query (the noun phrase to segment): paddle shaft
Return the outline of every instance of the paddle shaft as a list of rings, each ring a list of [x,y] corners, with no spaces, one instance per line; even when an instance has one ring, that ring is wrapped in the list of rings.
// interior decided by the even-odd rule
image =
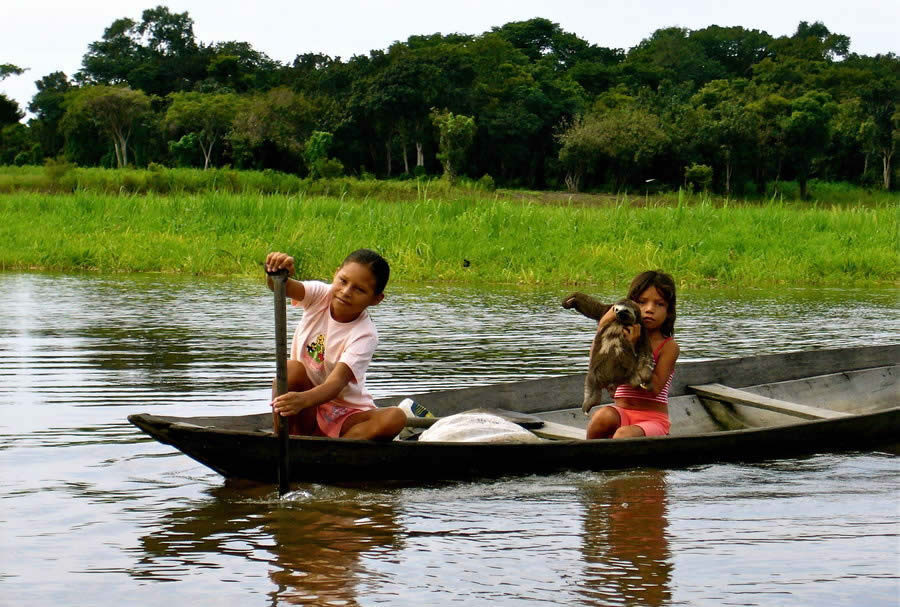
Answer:
[[[276,370],[276,397],[287,392],[287,359],[285,287],[288,275],[286,270],[281,270],[268,274],[272,277],[273,285],[275,312]],[[289,424],[287,419],[282,416],[278,421],[278,439],[279,443],[278,472],[277,476],[278,480],[279,495],[283,497],[289,490],[290,473],[289,468]]]

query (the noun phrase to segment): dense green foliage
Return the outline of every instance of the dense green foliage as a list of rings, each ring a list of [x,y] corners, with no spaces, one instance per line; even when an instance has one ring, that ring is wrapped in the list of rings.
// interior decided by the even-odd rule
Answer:
[[[0,95],[0,164],[41,164],[45,158],[61,157],[80,166],[186,165],[281,171],[302,176],[340,173],[380,176],[437,174],[446,169],[475,179],[488,174],[501,187],[629,191],[642,190],[648,181],[673,189],[694,183],[728,195],[763,194],[774,183],[795,180],[804,196],[809,179],[848,182],[890,190],[896,181],[893,157],[900,131],[900,59],[893,54],[862,56],[850,52],[850,40],[819,23],[801,22],[793,35],[780,37],[742,27],[662,28],[628,51],[591,44],[545,19],[506,23],[485,33],[418,36],[347,60],[316,53],[299,54],[289,65],[274,61],[245,42],[197,43],[191,17],[162,6],[144,11],[140,20],[116,19],[88,49],[79,72],[71,79],[59,71],[42,77],[29,108],[35,117],[23,125],[17,104]],[[474,129],[471,145],[441,151],[441,133],[432,116],[470,117]],[[308,142],[315,132],[332,135],[326,157],[317,154],[311,167]],[[699,180],[685,176],[687,167],[709,167],[712,177]],[[0,76],[21,73],[21,68],[4,63]]]
[[[684,285],[719,284],[747,287],[780,284],[841,286],[896,282],[898,215],[891,204],[841,206],[800,203],[737,204],[700,195],[683,195],[663,205],[623,198],[606,205],[544,204],[517,201],[444,183],[432,190],[420,189],[403,203],[384,199],[404,193],[383,190],[379,199],[361,195],[274,194],[214,192],[173,196],[85,192],[63,195],[22,192],[0,194],[0,269],[26,269],[188,272],[210,274],[255,274],[268,250],[285,250],[298,257],[303,277],[327,278],[348,251],[361,246],[376,248],[392,262],[394,281],[506,282],[530,284],[616,284],[647,268],[665,267]],[[371,181],[373,185],[389,186],[393,182]]]

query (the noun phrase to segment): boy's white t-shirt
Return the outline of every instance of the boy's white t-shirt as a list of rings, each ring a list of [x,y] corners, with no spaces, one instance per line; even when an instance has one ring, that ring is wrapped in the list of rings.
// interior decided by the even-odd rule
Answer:
[[[302,281],[306,296],[298,304],[304,308],[304,314],[294,333],[291,346],[290,359],[302,362],[313,385],[321,385],[339,362],[343,362],[351,369],[353,377],[336,398],[329,402],[335,405],[363,410],[375,408],[372,397],[365,388],[365,376],[378,342],[376,327],[365,309],[354,321],[344,323],[334,320],[329,312],[332,299],[329,284],[318,281]]]

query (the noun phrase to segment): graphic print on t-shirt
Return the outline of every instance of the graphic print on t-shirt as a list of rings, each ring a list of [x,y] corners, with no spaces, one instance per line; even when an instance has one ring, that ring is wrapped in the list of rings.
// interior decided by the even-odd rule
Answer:
[[[324,364],[325,352],[325,338],[324,334],[319,334],[314,341],[306,346],[307,353],[312,360],[319,365]]]

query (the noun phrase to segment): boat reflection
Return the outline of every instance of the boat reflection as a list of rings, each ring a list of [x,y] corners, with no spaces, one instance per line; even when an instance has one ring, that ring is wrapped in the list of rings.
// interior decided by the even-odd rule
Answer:
[[[618,472],[593,483],[582,486],[580,491],[585,510],[582,551],[586,568],[584,581],[585,593],[593,600],[603,604],[639,605],[652,607],[670,603],[671,597],[670,589],[672,566],[666,535],[667,513],[666,473],[662,470],[642,469]]]
[[[244,568],[257,571],[259,562],[268,562],[269,578],[274,585],[269,594],[272,604],[328,604],[357,605],[356,592],[361,584],[372,583],[378,575],[366,570],[363,556],[369,553],[394,552],[403,548],[398,537],[394,505],[388,493],[362,493],[349,489],[312,485],[293,491],[280,500],[269,485],[227,482],[224,486],[211,490],[212,500],[197,508],[174,510],[164,517],[162,523],[140,539],[143,555],[132,573],[135,577],[158,580],[179,579],[184,572],[206,568],[224,571],[219,583]]]

